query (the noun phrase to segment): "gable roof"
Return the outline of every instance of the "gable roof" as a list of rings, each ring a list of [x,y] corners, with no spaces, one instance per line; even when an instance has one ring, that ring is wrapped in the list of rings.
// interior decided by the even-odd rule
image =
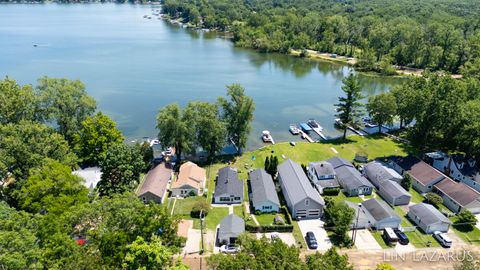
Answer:
[[[431,166],[415,157],[411,156],[405,157],[393,157],[392,160],[394,162],[404,170],[408,172],[410,176],[411,176],[417,181],[424,186],[427,186],[436,181],[446,178],[446,176]]]
[[[278,166],[278,172],[283,185],[285,189],[284,191],[284,195],[289,197],[292,204],[295,204],[305,199],[305,198],[309,198],[315,201],[321,205],[326,205],[323,199],[315,189],[313,188],[303,170],[298,164],[289,159],[284,162]]]
[[[234,234],[238,235],[244,232],[245,230],[245,223],[243,219],[238,216],[234,214],[230,214],[221,220],[219,228],[219,234]]]
[[[337,179],[329,179],[327,180],[323,180],[319,181],[314,185],[320,186],[322,188],[335,188],[340,187],[340,184],[339,184]]]
[[[383,162],[379,161],[372,161],[364,166],[365,172],[369,177],[370,178],[375,177],[377,181],[396,179],[400,179],[403,177],[398,173],[391,167],[387,164]]]
[[[313,168],[317,176],[317,177],[322,176],[335,175],[335,171],[333,165],[327,161],[322,161],[318,162],[313,162],[309,163],[309,166]]]
[[[181,165],[178,176],[177,180],[173,183],[171,188],[176,188],[180,187],[184,185],[189,185],[193,187],[198,189],[202,186],[202,182],[206,179],[206,170],[198,166],[194,163],[189,161]]]
[[[272,178],[265,170],[261,169],[253,170],[249,174],[250,183],[252,191],[252,196],[251,198],[253,205],[256,205],[263,202],[269,201],[275,204],[280,205],[274,183]]]
[[[165,193],[168,183],[171,178],[171,174],[172,170],[166,167],[165,163],[161,163],[154,168],[148,172],[142,185],[138,191],[137,195],[140,196],[146,193],[151,193],[161,198]]]
[[[348,166],[353,167],[353,164],[351,163],[347,160],[343,158],[339,157],[334,157],[327,160],[327,162],[328,162],[332,165],[334,169],[336,169],[342,166]]]
[[[400,185],[396,182],[395,181],[387,180],[380,184],[380,192],[385,193],[389,195],[393,198],[397,198],[401,196],[407,196],[411,198],[411,194],[408,192]]]
[[[243,197],[243,181],[239,180],[237,170],[228,166],[223,168],[218,171],[218,175],[215,188],[215,195],[227,194],[236,196]]]
[[[354,167],[346,165],[347,166],[341,166],[335,169],[337,173],[337,177],[339,180],[343,188],[350,189],[355,189],[363,186],[372,187],[373,187],[371,183],[357,170]]]
[[[430,204],[420,203],[409,207],[409,212],[418,217],[421,222],[427,225],[430,225],[435,223],[440,222],[451,224],[453,223],[447,218],[438,210],[432,205]]]
[[[400,220],[400,216],[396,215],[392,208],[388,206],[385,202],[372,198],[361,203],[364,209],[366,209],[368,212],[372,217],[377,222],[387,218],[395,218]]]
[[[455,155],[452,155],[453,164],[454,164],[459,172],[463,175],[468,177],[472,177],[472,178],[480,174],[480,170],[476,167],[474,159],[468,159],[464,156],[459,154]]]
[[[480,201],[480,193],[463,183],[458,183],[454,181],[449,178],[447,178],[433,186],[446,196],[457,202],[460,206],[464,207],[471,203],[475,201]]]

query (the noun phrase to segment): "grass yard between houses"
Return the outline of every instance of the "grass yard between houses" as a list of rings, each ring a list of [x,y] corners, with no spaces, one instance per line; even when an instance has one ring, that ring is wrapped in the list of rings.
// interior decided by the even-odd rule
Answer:
[[[422,232],[417,228],[416,227],[415,231],[409,231],[405,232],[405,233],[410,241],[411,244],[417,248],[434,247],[439,247],[440,245],[433,237],[432,235],[426,234]],[[405,228],[407,227],[411,227],[416,226],[407,218],[406,214],[403,209],[399,206],[395,206],[394,209],[395,213],[401,217],[402,219],[401,226]]]
[[[243,204],[241,205],[235,205],[233,206],[234,214],[244,219],[245,218],[244,215],[244,206]]]
[[[387,244],[382,236],[382,231],[375,231],[370,233],[372,234],[372,235],[380,246],[384,249],[390,248],[392,247]]]
[[[471,244],[480,245],[480,230],[476,226],[472,226],[472,229],[470,230],[463,226],[456,226],[452,225],[451,227],[454,232],[467,243]],[[457,221],[457,217],[452,217],[449,219],[453,222]]]
[[[259,223],[264,226],[272,225],[275,216],[277,216],[277,215],[282,217],[285,222],[286,220],[285,215],[281,213],[266,213],[259,215],[255,215],[256,218]]]
[[[206,218],[206,228],[211,230],[215,230],[216,227],[224,217],[228,216],[229,211],[227,207],[212,207],[209,212],[209,213]]]

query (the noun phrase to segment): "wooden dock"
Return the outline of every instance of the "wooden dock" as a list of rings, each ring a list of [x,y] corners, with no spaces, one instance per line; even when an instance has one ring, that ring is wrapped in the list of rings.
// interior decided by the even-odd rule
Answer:
[[[326,136],[323,134],[319,128],[312,128],[314,132],[324,140],[327,140]]]
[[[315,142],[309,135],[302,130],[298,130],[300,131],[300,134],[302,138],[307,140],[308,142],[313,143]]]
[[[348,129],[355,133],[356,134],[360,136],[365,136],[366,134],[358,130],[357,130],[350,126],[348,126]]]

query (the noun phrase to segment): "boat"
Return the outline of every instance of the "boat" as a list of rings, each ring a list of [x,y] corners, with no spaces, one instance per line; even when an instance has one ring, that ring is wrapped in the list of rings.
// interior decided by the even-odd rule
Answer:
[[[323,131],[323,127],[314,119],[309,119],[307,122],[308,125],[315,131],[316,129],[320,131]]]
[[[150,147],[154,146],[155,145],[159,145],[160,143],[161,142],[157,139],[154,139],[150,141]]]
[[[268,130],[264,130],[262,133],[262,140],[266,143],[270,143],[275,144],[274,140],[273,139],[273,138]]]
[[[303,131],[307,132],[312,131],[312,128],[306,123],[301,123],[300,126]]]
[[[144,15],[143,18],[147,18],[148,16],[149,15]]]
[[[341,126],[339,127],[343,126],[343,121],[342,123],[341,119],[337,118],[336,120],[335,118],[335,125],[337,126]]]
[[[297,126],[298,125],[292,124],[289,126],[289,130],[292,135],[297,135],[299,134],[299,130]]]

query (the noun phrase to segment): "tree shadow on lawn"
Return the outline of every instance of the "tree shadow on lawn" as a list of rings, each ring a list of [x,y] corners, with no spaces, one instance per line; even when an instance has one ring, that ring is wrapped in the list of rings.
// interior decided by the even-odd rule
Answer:
[[[459,231],[463,233],[468,233],[474,230],[474,227],[475,226],[466,224],[458,225],[453,224],[454,228]]]

